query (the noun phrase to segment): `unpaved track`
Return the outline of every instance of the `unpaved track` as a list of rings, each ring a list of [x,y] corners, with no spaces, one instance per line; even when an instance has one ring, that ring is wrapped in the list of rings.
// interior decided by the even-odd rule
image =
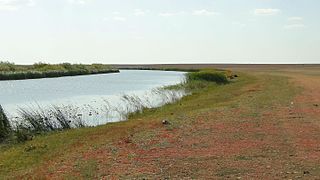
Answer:
[[[298,152],[298,156],[297,156],[300,160],[314,162],[320,166],[320,76],[309,76],[302,74],[293,75],[292,73],[288,76],[293,78],[293,82],[301,87],[303,90],[299,95],[295,97],[292,107],[289,111],[289,118],[294,119],[286,123],[288,129],[294,138],[295,145]]]
[[[281,73],[281,75],[290,77],[290,82],[301,89],[294,97],[282,100],[290,86],[281,84],[272,86],[266,82],[278,80],[260,75],[260,81],[256,84],[248,86],[241,90],[243,95],[226,105],[200,111],[194,114],[187,114],[179,117],[180,124],[173,128],[169,129],[160,124],[152,123],[143,126],[143,131],[139,128],[129,136],[109,144],[100,145],[78,154],[74,154],[62,162],[49,162],[46,166],[32,173],[31,177],[64,178],[75,176],[81,176],[85,178],[83,171],[87,171],[85,175],[102,179],[116,179],[120,178],[127,179],[135,178],[140,179],[144,178],[151,179],[179,179],[183,178],[190,179],[283,179],[320,179],[320,75],[306,75],[303,71],[298,73],[289,72]],[[82,162],[86,163],[81,168]]]

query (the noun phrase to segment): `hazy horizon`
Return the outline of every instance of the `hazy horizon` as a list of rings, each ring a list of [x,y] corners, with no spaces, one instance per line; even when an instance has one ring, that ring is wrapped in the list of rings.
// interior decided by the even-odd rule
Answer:
[[[120,1],[106,0],[0,0],[0,61],[9,61],[18,64],[31,64],[36,62],[59,63],[64,62],[89,64],[93,63],[116,64],[271,64],[320,64],[320,21],[319,0],[241,0],[228,0],[175,0],[124,0]]]

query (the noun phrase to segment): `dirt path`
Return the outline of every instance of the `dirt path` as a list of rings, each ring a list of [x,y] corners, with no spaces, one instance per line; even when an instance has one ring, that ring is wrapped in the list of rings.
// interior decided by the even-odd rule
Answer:
[[[288,75],[293,77],[293,81],[303,89],[302,93],[295,97],[292,107],[289,110],[289,119],[291,120],[286,122],[285,126],[290,134],[293,138],[294,147],[296,148],[297,152],[297,160],[310,164],[309,166],[316,165],[319,172],[320,166],[320,102],[320,76],[308,76],[301,74],[303,75]]]
[[[292,77],[289,81],[271,76],[259,76],[260,80],[257,84],[248,86],[241,90],[239,98],[214,108],[203,109],[195,113],[179,114],[170,125],[163,125],[154,121],[135,129],[130,135],[111,143],[98,145],[78,154],[74,154],[62,162],[58,161],[50,162],[44,167],[33,172],[31,177],[62,178],[69,178],[76,176],[85,178],[116,179],[120,178],[127,179],[131,178],[142,179],[179,179],[183,178],[190,179],[194,178],[199,179],[284,179],[320,179],[320,76],[309,76],[302,74],[294,74],[290,73],[285,75]],[[290,81],[296,86],[303,87],[302,91],[294,95]]]

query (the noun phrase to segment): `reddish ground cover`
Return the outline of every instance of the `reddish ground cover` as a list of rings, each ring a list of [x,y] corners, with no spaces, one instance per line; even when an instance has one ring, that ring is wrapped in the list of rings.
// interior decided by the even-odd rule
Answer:
[[[92,177],[103,179],[133,178],[142,179],[179,179],[183,178],[190,179],[224,179],[228,178],[235,179],[320,179],[320,76],[288,72],[284,75],[291,77],[290,81],[296,86],[302,87],[302,91],[297,94],[290,101],[283,103],[278,102],[275,92],[266,98],[269,103],[263,106],[261,97],[266,93],[268,84],[257,84],[247,87],[239,98],[229,104],[182,117],[177,126],[160,124],[161,120],[154,121],[137,128],[129,135],[107,144],[101,144],[96,147],[92,147],[84,151],[74,153],[66,159],[47,163],[46,166],[36,171],[37,177],[56,178],[64,178],[73,176]]]

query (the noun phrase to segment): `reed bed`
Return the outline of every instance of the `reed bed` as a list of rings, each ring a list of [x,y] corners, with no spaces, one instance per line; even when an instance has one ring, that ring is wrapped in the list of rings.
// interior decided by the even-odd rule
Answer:
[[[15,80],[30,79],[49,78],[67,76],[87,75],[91,74],[114,73],[120,72],[118,69],[114,69],[108,65],[98,64],[87,65],[79,64],[68,64],[70,63],[55,64],[37,63],[33,65],[16,65],[12,63],[6,62],[0,62],[0,80]]]
[[[50,132],[61,131],[76,128],[90,127],[86,122],[90,119],[97,122],[103,118],[104,118],[106,123],[115,118],[119,121],[127,120],[133,115],[142,113],[147,109],[154,108],[175,102],[184,96],[183,91],[158,89],[154,89],[148,97],[141,97],[134,94],[121,96],[119,104],[112,105],[107,100],[103,100],[103,103],[99,109],[95,108],[88,104],[81,108],[74,106],[54,106],[42,108],[39,104],[35,107],[26,107],[18,109],[18,116],[10,122],[2,107],[0,109],[0,140],[12,138],[18,142],[23,142],[31,139],[36,135]],[[157,97],[158,99],[157,103],[149,101],[150,96]],[[104,112],[105,116],[99,114]]]

